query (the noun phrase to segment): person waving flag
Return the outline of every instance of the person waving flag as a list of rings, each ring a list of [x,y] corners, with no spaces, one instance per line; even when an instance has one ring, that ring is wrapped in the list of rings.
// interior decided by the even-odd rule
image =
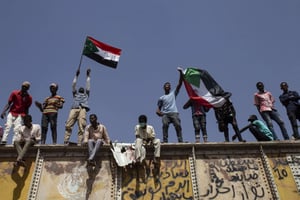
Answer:
[[[231,93],[225,92],[222,88],[213,78],[206,70],[195,68],[185,68],[187,69],[182,69],[183,77],[184,84],[187,92],[190,98],[190,99],[194,100],[198,102],[202,105],[206,107],[211,108],[215,107],[216,108],[221,107],[226,101],[225,97],[226,98],[230,97]]]

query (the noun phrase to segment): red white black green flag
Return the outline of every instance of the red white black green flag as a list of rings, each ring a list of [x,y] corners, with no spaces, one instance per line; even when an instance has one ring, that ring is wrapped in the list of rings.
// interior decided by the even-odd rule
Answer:
[[[192,100],[196,101],[202,105],[203,105],[209,108],[216,107],[220,107],[224,104],[226,100],[225,98],[229,98],[231,94],[228,92],[224,92],[224,91],[221,87],[206,70],[194,68],[188,68],[184,70],[183,69],[184,83],[185,87],[190,98]]]
[[[102,64],[113,68],[117,68],[117,65],[119,61],[121,53],[121,49],[114,47],[111,46],[97,40],[89,36],[87,36],[84,47],[83,51],[83,55],[84,55],[92,59],[97,62]]]

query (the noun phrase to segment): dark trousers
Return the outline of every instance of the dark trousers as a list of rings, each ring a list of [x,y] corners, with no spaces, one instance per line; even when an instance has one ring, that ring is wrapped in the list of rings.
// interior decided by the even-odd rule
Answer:
[[[206,116],[204,115],[194,115],[192,116],[194,129],[195,131],[195,135],[196,139],[200,139],[200,131],[201,129],[202,133],[203,138],[207,138],[206,120]]]
[[[271,139],[265,135],[261,132],[260,133],[259,129],[254,126],[251,126],[249,129],[250,131],[257,140],[258,141],[271,141]]]
[[[294,138],[299,139],[300,139],[300,137],[298,129],[297,119],[300,120],[300,109],[296,110],[291,110],[287,111],[287,114],[290,121],[292,127],[293,133]]]
[[[47,135],[48,128],[48,124],[50,123],[50,127],[52,132],[52,136],[53,144],[56,144],[57,142],[57,113],[47,113],[42,115],[41,126],[42,130],[41,139],[41,144],[45,144]]]

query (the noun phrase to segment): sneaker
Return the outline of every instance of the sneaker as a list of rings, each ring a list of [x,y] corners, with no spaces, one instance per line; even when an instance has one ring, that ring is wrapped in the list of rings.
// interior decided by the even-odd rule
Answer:
[[[291,141],[292,139],[296,140],[300,140],[300,136],[298,136],[292,135]]]
[[[93,160],[89,160],[88,159],[87,164],[92,166],[96,166],[96,162]]]
[[[198,143],[200,143],[200,135],[198,134],[196,134],[195,138],[195,142]]]
[[[14,167],[19,167],[19,165],[17,161],[15,162],[14,163]]]
[[[154,164],[158,164],[160,161],[160,157],[154,157],[153,162]]]
[[[1,140],[0,145],[4,145],[3,146],[7,144],[7,142],[6,141],[2,141]]]
[[[24,160],[18,160],[17,162],[19,166],[21,166],[26,167],[26,164]]]
[[[64,141],[64,146],[69,146],[69,142],[68,141]]]

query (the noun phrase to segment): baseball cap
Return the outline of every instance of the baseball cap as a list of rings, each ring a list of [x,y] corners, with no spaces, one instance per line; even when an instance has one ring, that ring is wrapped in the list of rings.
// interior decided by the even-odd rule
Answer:
[[[25,86],[29,88],[30,86],[30,82],[26,81],[25,80],[22,84],[22,86]]]
[[[58,86],[58,84],[54,83],[52,83],[51,82],[50,87],[54,87],[57,88]]]
[[[287,86],[287,83],[285,82],[281,82],[280,86]]]
[[[253,121],[258,119],[256,115],[250,115],[248,119],[248,121]]]

